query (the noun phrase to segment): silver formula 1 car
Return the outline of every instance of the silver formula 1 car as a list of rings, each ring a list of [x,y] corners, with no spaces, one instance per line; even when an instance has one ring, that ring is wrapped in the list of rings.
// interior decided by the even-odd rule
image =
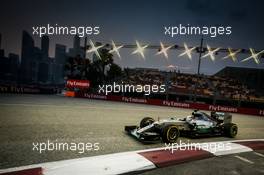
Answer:
[[[194,110],[191,115],[184,118],[180,118],[172,117],[165,119],[155,121],[153,118],[147,117],[142,119],[139,126],[125,126],[125,131],[139,140],[143,142],[147,142],[160,141],[161,139],[166,143],[172,143],[176,142],[179,136],[189,137],[210,136],[225,136],[233,138],[237,135],[238,129],[237,125],[232,122],[232,115],[228,113],[218,112],[211,112],[211,115],[208,115],[207,113],[196,110]]]

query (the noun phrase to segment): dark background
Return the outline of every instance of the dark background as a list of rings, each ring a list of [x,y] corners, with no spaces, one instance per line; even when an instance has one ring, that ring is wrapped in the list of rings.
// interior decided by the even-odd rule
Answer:
[[[50,0],[42,1],[24,0],[26,1],[15,0],[1,1],[0,12],[0,32],[2,35],[2,48],[5,49],[5,55],[11,52],[21,55],[22,30],[26,30],[32,35],[32,26],[52,24],[76,26],[100,26],[100,35],[87,37],[95,41],[108,42],[112,39],[117,42],[122,43],[129,43],[134,44],[136,39],[142,43],[159,45],[160,41],[167,44],[174,44],[183,45],[183,41],[189,45],[198,46],[201,36],[177,36],[173,38],[164,35],[164,26],[178,26],[179,24],[195,26],[232,26],[232,34],[227,36],[222,36],[215,38],[205,37],[205,43],[213,47],[231,48],[243,48],[247,49],[251,47],[257,50],[263,50],[263,31],[264,27],[263,20],[263,8],[264,2],[260,0],[248,0],[236,1],[224,0],[220,1],[208,0],[190,0],[174,1],[170,0],[162,1],[141,1],[137,0],[129,1],[121,1],[117,0],[107,1],[87,1],[83,0],[69,1],[54,1]],[[146,61],[141,60],[138,55],[131,55],[132,49],[123,49],[121,52],[122,60],[117,59],[115,60],[119,65],[127,67],[152,67],[161,69],[165,69],[167,65],[176,65],[182,72],[196,73],[197,61],[198,54],[194,54],[194,60],[190,61],[184,57],[178,57],[179,51],[169,51],[169,61],[164,60],[163,55],[155,56],[156,50],[146,50]],[[201,73],[208,74],[213,74],[219,70],[226,66],[234,66],[264,68],[264,63],[257,65],[252,60],[242,63],[233,63],[232,60],[217,60],[215,63],[208,59],[204,59],[201,69]],[[55,52],[55,44],[60,43],[67,46],[67,49],[73,45],[73,36],[49,36],[50,41],[49,50],[49,55],[54,58]],[[34,36],[36,46],[40,47],[40,37]],[[240,54],[239,60],[247,57],[247,54]],[[219,59],[225,55],[219,55]]]

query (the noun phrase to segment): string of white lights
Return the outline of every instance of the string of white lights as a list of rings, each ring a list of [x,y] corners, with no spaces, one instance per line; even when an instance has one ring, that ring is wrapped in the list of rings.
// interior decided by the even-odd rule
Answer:
[[[168,55],[167,52],[170,48],[174,47],[172,46],[165,47],[161,41],[160,43],[160,48],[161,46],[160,50],[155,54],[157,55],[164,54],[165,58],[168,59]]]
[[[195,49],[197,48],[195,47],[189,48],[185,42],[184,45],[185,51],[178,56],[180,57],[186,55],[187,55],[190,60],[192,60],[192,57],[191,52]]]
[[[114,41],[112,41],[111,44],[111,50],[109,50],[109,53],[115,53],[121,60],[121,56],[119,50],[122,48],[137,48],[130,54],[139,54],[144,61],[145,59],[144,50],[150,48],[150,49],[154,49],[158,48],[158,52],[154,55],[159,55],[163,54],[166,59],[168,59],[168,51],[171,49],[182,49],[184,50],[180,55],[179,53],[178,57],[182,57],[186,55],[188,59],[192,60],[192,53],[194,50],[200,48],[198,47],[189,47],[185,42],[182,48],[182,46],[175,45],[171,45],[167,46],[160,42],[160,46],[151,45],[145,44],[147,45],[143,45],[136,41],[136,45],[116,45]],[[222,58],[223,60],[229,58],[233,60],[233,62],[237,62],[237,58],[236,55],[240,53],[247,53],[247,49],[233,49],[229,48],[225,49],[221,49],[220,47],[216,48],[211,48],[208,44],[207,47],[202,49],[202,50],[206,49],[205,50],[206,53],[200,58],[204,58],[209,57],[212,61],[216,61],[215,54],[219,52],[226,52],[229,54]],[[249,48],[248,52],[250,53],[250,56],[242,60],[241,62],[244,62],[253,59],[256,64],[260,64],[260,57],[262,57],[264,52],[264,50],[263,50],[256,52],[253,48]],[[90,53],[95,53],[98,58],[101,59],[101,57],[98,50],[110,44],[95,46],[91,39],[89,42],[90,44],[89,49],[85,52]],[[201,52],[203,51],[199,51],[197,52]]]

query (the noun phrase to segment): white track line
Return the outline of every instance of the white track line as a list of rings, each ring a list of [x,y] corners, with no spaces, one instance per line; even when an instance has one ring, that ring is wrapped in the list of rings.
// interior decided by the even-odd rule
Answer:
[[[232,170],[230,173],[230,174],[235,175],[240,175],[240,173],[236,172],[238,171]]]
[[[264,155],[260,153],[256,152],[253,152],[254,154],[264,158]]]
[[[237,156],[233,156],[245,162],[250,164],[254,164],[254,162],[243,157],[236,155]]]

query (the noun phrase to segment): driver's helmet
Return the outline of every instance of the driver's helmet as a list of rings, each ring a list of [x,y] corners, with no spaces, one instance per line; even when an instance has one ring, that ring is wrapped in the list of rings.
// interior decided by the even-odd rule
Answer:
[[[191,118],[194,119],[199,120],[203,120],[204,119],[202,113],[198,112],[196,109],[193,113],[192,111],[192,115]]]
[[[197,113],[199,116],[200,112],[199,114],[198,110],[194,110],[192,113],[192,116],[193,118],[197,116]]]

